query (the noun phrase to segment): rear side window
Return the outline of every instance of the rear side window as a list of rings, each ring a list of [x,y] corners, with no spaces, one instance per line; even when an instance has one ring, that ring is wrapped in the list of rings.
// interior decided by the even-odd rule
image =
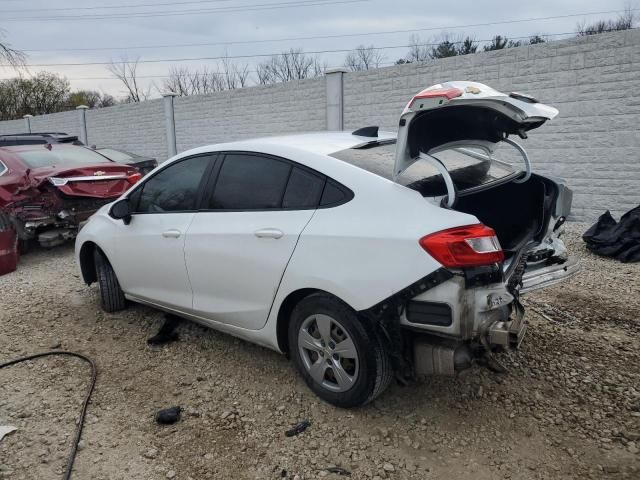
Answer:
[[[343,188],[335,181],[328,179],[322,195],[320,206],[328,206],[335,205],[346,202],[350,199],[350,192]]]
[[[331,206],[346,202],[353,197],[351,191],[321,174],[293,162],[264,155],[245,153],[231,153],[226,155],[220,168],[208,208],[212,210],[243,210],[302,209],[316,208],[320,206]]]
[[[227,154],[224,159],[219,173],[209,207],[213,209],[236,210],[269,209],[280,208],[285,190],[292,168],[289,163],[266,157],[248,154]]]
[[[318,206],[320,198],[322,194],[326,179],[322,176],[298,167],[294,167],[289,180],[282,203],[282,208],[312,208]]]
[[[0,161],[0,175],[4,174],[8,169],[7,168],[4,164],[4,163]]]
[[[211,158],[205,155],[184,160],[173,164],[159,172],[144,183],[140,194],[137,189],[130,197],[133,203],[138,203],[138,207],[134,209],[135,213],[160,213],[195,210],[200,183]]]

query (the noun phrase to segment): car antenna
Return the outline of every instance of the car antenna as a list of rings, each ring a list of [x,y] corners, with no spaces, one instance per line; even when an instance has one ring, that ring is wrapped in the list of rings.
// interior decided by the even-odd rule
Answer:
[[[378,133],[379,127],[377,126],[367,126],[369,127],[364,127],[356,130],[352,132],[352,135],[368,137],[378,137]]]

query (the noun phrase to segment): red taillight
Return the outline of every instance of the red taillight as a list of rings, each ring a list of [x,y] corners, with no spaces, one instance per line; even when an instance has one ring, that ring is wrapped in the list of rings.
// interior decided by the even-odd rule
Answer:
[[[136,173],[132,173],[127,176],[127,181],[132,185],[136,183],[142,178],[142,174],[138,172],[134,172]]]
[[[450,228],[421,238],[419,242],[423,249],[444,266],[450,268],[461,268],[474,266],[487,265],[504,261],[504,255],[494,230],[482,224],[476,224],[467,226]]]
[[[413,97],[416,99],[422,99],[438,97],[443,97],[449,100],[460,96],[464,93],[460,88],[443,88],[427,89],[422,91]]]

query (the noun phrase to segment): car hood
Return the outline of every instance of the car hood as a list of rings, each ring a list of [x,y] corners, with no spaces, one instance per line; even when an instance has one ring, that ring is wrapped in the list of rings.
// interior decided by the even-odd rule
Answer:
[[[460,147],[480,147],[490,153],[495,149],[499,142],[514,134],[526,139],[528,131],[539,127],[558,114],[558,110],[550,106],[542,104],[527,95],[516,93],[505,94],[479,82],[453,81],[432,86],[415,95],[406,106],[400,118],[395,162],[393,175],[395,179],[412,164],[418,160],[420,153],[428,154],[445,148]]]

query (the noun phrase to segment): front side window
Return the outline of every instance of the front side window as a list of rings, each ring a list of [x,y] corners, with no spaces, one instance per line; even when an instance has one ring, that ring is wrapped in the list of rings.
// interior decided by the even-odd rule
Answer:
[[[159,213],[189,211],[195,210],[200,183],[210,160],[209,156],[199,156],[177,162],[162,170],[148,180],[129,197],[135,213]]]
[[[0,161],[0,175],[3,175],[8,169],[4,164],[4,163]]]

